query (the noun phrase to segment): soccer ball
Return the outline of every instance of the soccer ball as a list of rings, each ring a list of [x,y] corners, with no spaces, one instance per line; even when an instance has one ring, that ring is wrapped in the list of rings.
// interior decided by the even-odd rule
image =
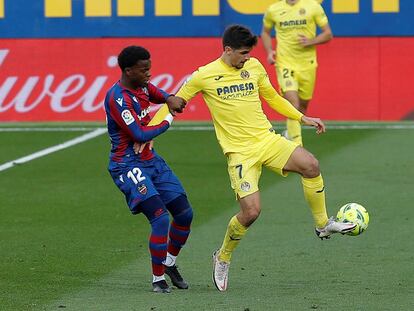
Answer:
[[[360,234],[366,230],[368,226],[369,222],[369,215],[366,209],[361,205],[357,203],[348,203],[341,207],[337,214],[337,221],[344,222],[350,222],[356,224],[356,227],[351,231],[345,234],[355,236]]]

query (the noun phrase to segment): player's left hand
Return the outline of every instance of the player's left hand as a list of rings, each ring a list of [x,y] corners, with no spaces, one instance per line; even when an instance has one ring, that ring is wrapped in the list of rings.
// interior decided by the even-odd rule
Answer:
[[[143,143],[139,143],[135,142],[133,146],[133,147],[135,154],[139,154],[143,152],[144,148],[148,145],[149,146],[149,150],[152,150],[153,148],[153,144],[154,144],[153,140],[150,140],[150,141]]]
[[[312,43],[311,39],[308,38],[304,35],[300,34],[298,35],[299,37],[299,44],[303,46],[303,47],[307,47],[313,45],[313,41]]]
[[[167,104],[172,115],[175,115],[176,112],[181,113],[182,113],[187,103],[186,102],[183,98],[176,96],[169,96],[166,101],[166,105]]]
[[[321,119],[312,117],[302,116],[302,118],[301,120],[303,124],[312,126],[316,128],[316,133],[319,134],[324,133],[326,130],[325,126]]]

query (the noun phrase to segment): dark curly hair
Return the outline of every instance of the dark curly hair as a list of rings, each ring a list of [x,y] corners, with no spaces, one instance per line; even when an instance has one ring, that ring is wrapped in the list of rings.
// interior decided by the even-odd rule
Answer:
[[[118,64],[123,72],[126,67],[131,67],[136,64],[139,60],[147,60],[151,58],[150,54],[148,50],[140,46],[129,46],[125,48],[124,48],[118,56]]]

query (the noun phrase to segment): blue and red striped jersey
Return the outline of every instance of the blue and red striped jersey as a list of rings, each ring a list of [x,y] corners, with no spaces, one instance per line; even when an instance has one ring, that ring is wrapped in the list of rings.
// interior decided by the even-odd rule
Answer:
[[[169,94],[150,83],[145,87],[139,88],[135,90],[126,88],[118,80],[109,90],[106,95],[104,104],[106,115],[108,131],[112,145],[110,155],[110,160],[116,162],[129,162],[135,160],[148,160],[153,158],[154,154],[147,146],[141,154],[135,154],[133,147],[135,142],[141,143],[146,142],[163,133],[169,128],[169,123],[165,120],[159,124],[154,126],[147,126],[151,118],[149,114],[151,102],[157,104],[165,103]]]

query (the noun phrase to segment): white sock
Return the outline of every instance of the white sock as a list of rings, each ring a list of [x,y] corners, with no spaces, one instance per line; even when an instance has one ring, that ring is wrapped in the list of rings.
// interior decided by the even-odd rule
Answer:
[[[153,283],[163,280],[165,280],[165,278],[164,274],[160,276],[153,275]]]
[[[166,266],[170,267],[174,265],[175,265],[177,256],[175,256],[167,252],[167,255],[165,261],[162,263]]]

